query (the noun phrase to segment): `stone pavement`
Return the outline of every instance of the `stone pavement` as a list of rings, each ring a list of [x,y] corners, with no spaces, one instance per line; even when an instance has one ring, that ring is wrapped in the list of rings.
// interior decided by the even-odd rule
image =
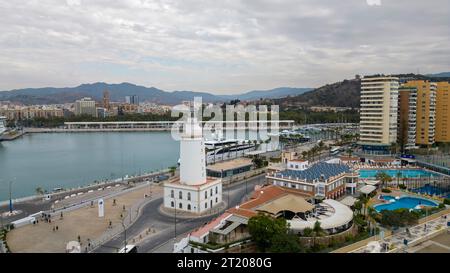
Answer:
[[[408,246],[414,245],[428,238],[430,238],[447,228],[447,223],[450,219],[450,214],[447,214],[447,219],[444,219],[444,217],[439,217],[421,224],[419,224],[413,227],[409,228],[409,233],[406,232],[406,228],[404,231],[398,232],[386,238],[382,241],[378,241],[381,245],[383,241],[389,245],[389,252],[404,252],[408,249],[404,244],[404,239],[408,240]],[[365,246],[356,250],[351,253],[365,253],[369,252],[369,247]],[[383,252],[387,252],[384,249]]]

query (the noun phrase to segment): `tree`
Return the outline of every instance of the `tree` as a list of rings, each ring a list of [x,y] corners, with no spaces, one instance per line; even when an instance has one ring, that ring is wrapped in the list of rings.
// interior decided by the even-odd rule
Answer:
[[[316,236],[319,236],[324,232],[321,226],[321,223],[318,221],[316,221],[314,225],[313,230]]]
[[[410,225],[416,224],[420,216],[418,212],[412,211],[411,212],[407,209],[398,209],[393,211],[389,210],[382,210],[381,213],[381,217],[380,221],[383,226],[392,227],[402,227]]]
[[[352,156],[353,150],[349,148],[348,150],[347,148],[347,153],[349,158]]]
[[[399,181],[402,177],[402,173],[401,172],[397,172],[396,174],[397,180],[397,189],[399,186]]]
[[[382,188],[384,188],[386,183],[390,182],[392,181],[392,177],[386,173],[384,172],[378,172],[376,175],[376,179],[380,181],[381,181],[382,185]]]
[[[272,243],[269,249],[269,252],[274,253],[295,253],[304,252],[304,250],[299,240],[298,236],[294,234],[290,234],[286,233],[287,234],[278,234],[274,235],[272,239]]]
[[[288,232],[288,226],[286,220],[283,218],[273,218],[264,214],[258,214],[258,215],[251,217],[248,222],[248,229],[253,241],[255,242],[257,246],[260,251],[265,252],[273,245],[274,239],[281,238],[280,236],[286,235]]]
[[[37,187],[35,190],[35,192],[39,195],[43,195],[45,192],[42,187]]]
[[[308,152],[306,151],[304,151],[300,154],[302,154],[303,159],[306,159],[308,155]]]

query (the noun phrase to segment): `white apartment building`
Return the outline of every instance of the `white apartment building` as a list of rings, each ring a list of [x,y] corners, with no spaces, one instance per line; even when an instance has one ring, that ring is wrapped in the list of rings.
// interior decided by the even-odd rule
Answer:
[[[370,151],[374,153],[382,153],[386,151],[391,144],[397,141],[398,96],[399,80],[397,77],[385,76],[365,76],[361,81],[361,97],[360,120],[360,143],[365,151]]]
[[[88,97],[85,97],[75,102],[75,115],[90,115],[95,117],[97,116],[97,112],[96,105],[95,101]]]

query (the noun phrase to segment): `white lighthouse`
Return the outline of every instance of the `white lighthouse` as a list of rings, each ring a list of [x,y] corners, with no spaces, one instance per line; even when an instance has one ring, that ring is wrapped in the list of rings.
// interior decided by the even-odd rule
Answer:
[[[202,129],[196,118],[189,118],[185,124],[185,130],[181,137],[180,146],[180,183],[186,185],[200,185],[206,183],[206,171],[205,150]]]
[[[180,143],[180,177],[172,179],[164,183],[164,207],[168,209],[185,211],[194,214],[202,214],[211,211],[222,204],[222,183],[221,179],[207,177],[206,170],[206,161],[203,132],[200,124],[196,117],[189,116],[184,124],[184,128]]]

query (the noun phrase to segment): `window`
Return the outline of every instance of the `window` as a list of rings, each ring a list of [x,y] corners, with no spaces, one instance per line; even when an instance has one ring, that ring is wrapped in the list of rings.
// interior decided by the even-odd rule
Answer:
[[[174,203],[175,202],[171,201],[171,207],[174,207]]]
[[[191,208],[191,206],[192,205],[188,204],[187,208],[190,212]]]
[[[207,202],[206,201],[205,204],[205,210],[208,206]]]
[[[215,201],[217,204],[218,202],[218,198],[216,196]]]
[[[215,189],[215,193],[218,194],[218,187],[216,185]]]
[[[205,198],[207,198],[207,191],[205,191]]]
[[[179,199],[182,199],[182,191],[179,191]]]
[[[183,207],[181,201],[179,204],[179,208],[182,209]]]
[[[189,200],[190,202],[191,198],[191,194],[189,191],[187,194],[187,200]]]
[[[174,198],[174,190],[171,190],[171,198]]]
[[[214,195],[213,194],[213,189],[211,187],[210,192],[210,196]]]

